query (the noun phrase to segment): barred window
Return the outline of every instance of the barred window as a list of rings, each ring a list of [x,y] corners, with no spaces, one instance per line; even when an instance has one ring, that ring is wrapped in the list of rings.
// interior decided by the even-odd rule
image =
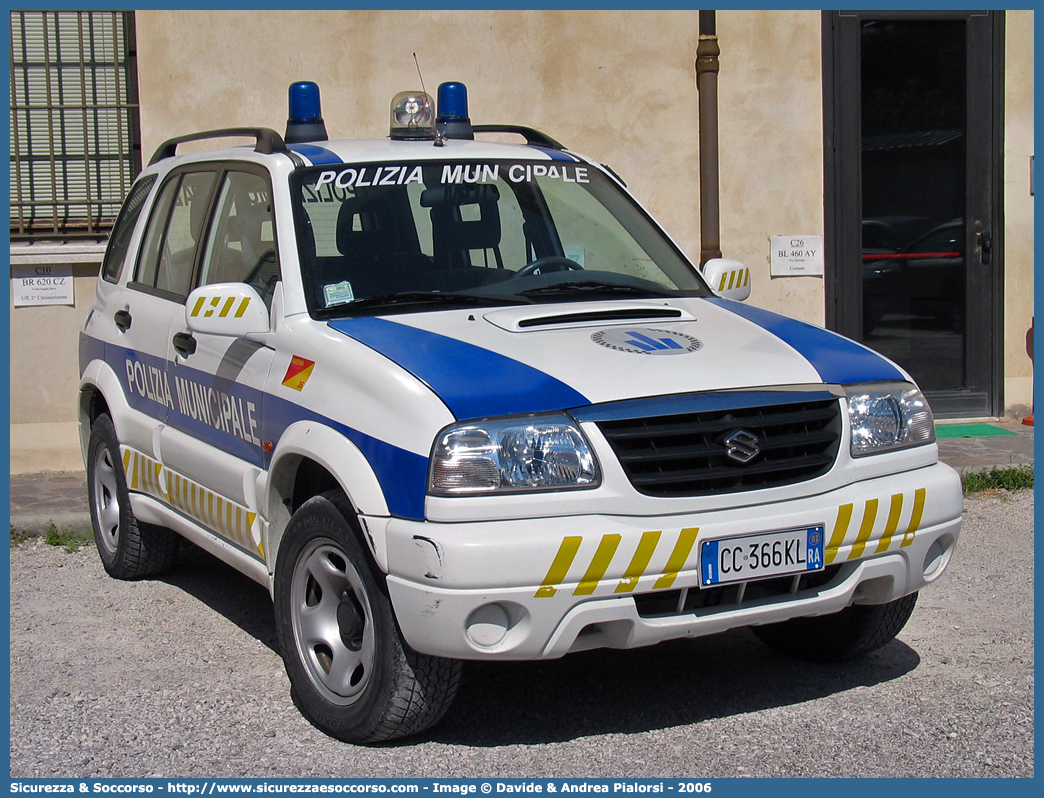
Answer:
[[[70,239],[103,239],[111,229],[123,199],[141,168],[141,159],[133,11],[11,11],[11,185],[10,216],[12,240]]]

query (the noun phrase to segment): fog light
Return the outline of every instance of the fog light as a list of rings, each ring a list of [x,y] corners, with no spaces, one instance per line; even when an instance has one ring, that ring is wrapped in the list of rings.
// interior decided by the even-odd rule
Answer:
[[[930,546],[923,563],[923,576],[926,581],[932,581],[942,574],[948,564],[954,548],[954,542],[953,537],[947,534],[936,539]]]
[[[478,646],[485,648],[492,647],[501,642],[507,633],[511,623],[510,616],[505,607],[495,603],[482,606],[471,613],[466,622],[467,635],[471,642]]]

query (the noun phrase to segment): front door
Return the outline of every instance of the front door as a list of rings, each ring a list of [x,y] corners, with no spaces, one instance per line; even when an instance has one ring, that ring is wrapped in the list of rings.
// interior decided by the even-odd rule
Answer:
[[[896,361],[918,381],[938,417],[996,416],[1000,409],[1001,274],[998,75],[1004,12],[831,12],[825,18],[827,133],[827,229],[832,259],[828,283],[828,324]]]

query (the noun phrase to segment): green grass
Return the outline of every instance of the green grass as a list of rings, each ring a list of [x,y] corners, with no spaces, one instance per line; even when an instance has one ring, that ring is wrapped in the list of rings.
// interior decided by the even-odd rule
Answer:
[[[1030,465],[1013,467],[995,468],[987,472],[967,474],[963,479],[965,494],[986,491],[1003,489],[1009,491],[1034,487],[1034,467]]]
[[[44,542],[49,545],[62,548],[68,553],[73,553],[93,543],[93,531],[89,528],[59,530],[52,521],[46,531],[42,533],[30,530],[18,529],[12,524],[11,529],[11,548],[33,538],[43,537]]]
[[[17,529],[12,523],[11,528],[11,546],[12,548],[34,537],[37,537],[36,533]]]

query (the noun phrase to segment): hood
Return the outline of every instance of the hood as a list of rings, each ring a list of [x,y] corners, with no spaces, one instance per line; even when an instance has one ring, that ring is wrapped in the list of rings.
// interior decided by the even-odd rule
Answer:
[[[833,384],[906,379],[894,364],[863,346],[831,332],[760,309],[721,299],[681,299],[575,303],[354,318],[331,321],[328,326],[383,354],[429,386],[459,420],[482,417],[567,409],[627,399],[784,385]]]

